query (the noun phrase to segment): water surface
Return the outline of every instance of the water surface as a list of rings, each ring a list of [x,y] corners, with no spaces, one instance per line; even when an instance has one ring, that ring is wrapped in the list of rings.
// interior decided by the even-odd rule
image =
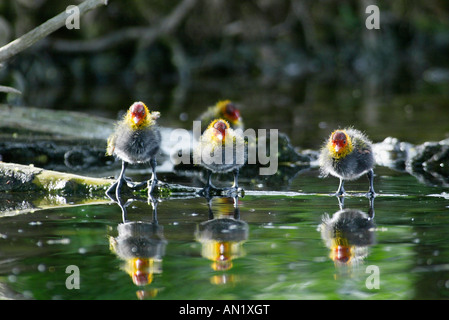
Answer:
[[[406,173],[379,166],[375,170],[375,189],[378,194],[372,206],[364,194],[369,188],[365,177],[345,185],[348,192],[342,213],[337,198],[332,195],[338,187],[338,179],[330,177],[322,180],[315,168],[299,171],[274,184],[260,177],[242,178],[240,184],[247,192],[234,206],[234,199],[214,198],[209,204],[205,198],[165,199],[158,203],[156,216],[148,199],[135,199],[128,204],[125,228],[121,207],[106,197],[92,200],[53,196],[45,201],[53,205],[46,209],[36,201],[36,209],[9,213],[0,217],[0,291],[4,298],[45,299],[217,299],[221,300],[266,299],[449,299],[449,189],[444,186],[431,186]],[[211,82],[195,83],[183,95],[181,100],[175,98],[178,88],[160,92],[160,88],[145,84],[145,95],[121,93],[114,88],[92,88],[92,95],[99,91],[105,96],[114,91],[115,109],[103,101],[56,100],[40,102],[47,107],[82,111],[114,118],[134,100],[142,100],[162,111],[161,125],[191,129],[191,121],[207,106],[220,99],[229,98],[241,104],[247,128],[276,128],[288,135],[296,148],[316,150],[333,128],[352,125],[366,132],[375,143],[391,136],[415,144],[445,139],[449,133],[447,84],[431,84],[418,81],[397,92],[371,82],[343,86],[336,83],[302,82],[281,82],[269,88],[254,87],[251,82]],[[202,180],[194,176],[160,172],[159,178],[165,181],[202,187]],[[14,206],[34,197],[29,194],[5,194],[3,200]],[[149,172],[129,170],[130,177],[149,178]],[[79,271],[79,289],[71,271],[73,266]],[[321,224],[327,216],[328,220],[328,230]]]
[[[150,247],[153,257],[148,265],[152,273],[146,285],[136,285],[126,267],[128,261],[111,247],[111,240],[118,237],[118,226],[123,223],[123,213],[119,205],[106,199],[98,204],[71,206],[42,210],[2,218],[0,246],[1,258],[0,273],[5,295],[13,298],[54,299],[324,299],[445,299],[449,297],[448,195],[440,188],[421,185],[413,177],[378,167],[375,184],[378,195],[374,202],[374,217],[370,220],[370,201],[361,194],[368,189],[365,179],[347,184],[348,195],[344,202],[345,209],[359,211],[361,224],[343,232],[355,234],[362,239],[351,246],[354,252],[348,262],[333,262],[329,239],[323,238],[320,227],[323,217],[335,218],[340,208],[338,199],[330,194],[336,190],[338,182],[335,178],[317,179],[318,172],[313,170],[297,175],[284,195],[262,195],[256,192],[238,199],[237,210],[232,198],[213,198],[209,205],[205,198],[175,199],[158,202],[157,213],[145,199],[131,201],[126,209],[126,223],[140,221],[149,226],[144,233],[151,240],[143,246]],[[68,289],[66,268],[73,265],[79,268],[80,276],[79,289]],[[369,266],[377,268],[380,282],[374,289],[371,284]]]

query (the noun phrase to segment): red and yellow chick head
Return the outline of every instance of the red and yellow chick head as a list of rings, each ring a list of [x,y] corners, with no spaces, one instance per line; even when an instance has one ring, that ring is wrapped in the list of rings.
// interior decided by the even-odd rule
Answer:
[[[231,269],[233,264],[232,263],[231,254],[232,256],[232,248],[231,243],[227,242],[225,242],[217,241],[215,245],[215,254],[214,259],[213,257],[214,262],[212,265],[213,270],[218,271],[223,271]]]
[[[352,257],[352,248],[349,246],[340,245],[336,245],[336,246],[332,248],[331,257],[333,261],[345,264],[349,263]]]
[[[225,143],[226,134],[228,129],[230,129],[230,126],[228,122],[222,119],[217,119],[212,122],[209,127],[213,129],[213,137],[217,140],[223,142],[221,143]]]
[[[154,121],[160,117],[160,112],[156,111],[150,112],[146,105],[142,102],[134,102],[130,107],[126,115],[126,122],[131,125],[133,129],[136,129],[154,124]]]
[[[140,102],[136,102],[130,107],[129,111],[130,115],[130,119],[132,120],[133,124],[137,126],[141,124],[146,118],[149,112],[148,109],[144,103]]]
[[[224,118],[232,123],[235,123],[241,120],[240,114],[240,110],[236,107],[236,105],[229,100],[219,101],[218,103],[220,111]]]
[[[143,286],[151,283],[153,279],[152,266],[151,259],[147,258],[134,258],[129,261],[129,268],[128,272],[132,278],[134,284],[138,286]]]
[[[329,140],[328,147],[330,151],[334,158],[340,158],[344,157],[349,153],[352,151],[352,143],[350,138],[347,133],[343,130],[335,130],[331,135]]]
[[[348,138],[345,132],[341,131],[336,131],[332,136],[332,143],[334,150],[338,153],[340,153],[348,144]]]

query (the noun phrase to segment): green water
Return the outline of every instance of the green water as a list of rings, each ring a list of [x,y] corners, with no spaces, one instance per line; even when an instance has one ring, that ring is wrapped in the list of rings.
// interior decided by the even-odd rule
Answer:
[[[371,299],[449,299],[449,186],[436,175],[439,187],[405,173],[379,166],[374,169],[376,198],[372,204],[363,194],[369,189],[366,178],[344,184],[348,193],[342,209],[334,193],[339,185],[336,178],[321,179],[316,168],[269,180],[253,176],[253,181],[242,177],[240,184],[247,192],[235,205],[234,199],[216,198],[209,203],[205,198],[164,199],[155,206],[144,199],[130,199],[125,222],[121,206],[107,198],[85,199],[52,195],[1,193],[0,202],[0,299],[98,300],[102,299],[147,300],[228,300]],[[142,101],[162,114],[158,124],[165,127],[192,129],[192,123],[207,107],[223,99],[233,100],[239,106],[247,129],[280,129],[300,151],[307,149],[317,150],[335,128],[350,126],[362,130],[376,143],[390,136],[415,145],[449,138],[449,84],[446,57],[448,42],[445,24],[420,13],[437,11],[442,6],[399,6],[390,13],[382,32],[387,36],[373,53],[379,60],[359,55],[373,39],[359,32],[351,33],[356,23],[350,4],[340,7],[334,20],[332,10],[312,10],[309,19],[298,19],[301,8],[298,1],[288,1],[296,12],[279,25],[277,18],[264,21],[274,1],[255,1],[243,12],[251,12],[251,5],[262,13],[253,16],[261,31],[270,30],[276,45],[267,45],[265,36],[255,41],[236,32],[247,19],[236,11],[237,17],[243,17],[218,39],[204,35],[192,40],[189,35],[203,24],[194,11],[181,26],[181,43],[163,38],[160,45],[148,46],[144,42],[97,54],[35,53],[15,58],[5,84],[16,86],[24,94],[0,97],[13,105],[82,112],[115,120],[135,101]],[[198,65],[201,38],[207,42],[205,57],[211,56],[210,45],[223,52],[223,57],[237,57],[237,61],[225,61],[214,68],[216,62],[205,59],[205,69],[192,72],[191,78],[174,80],[173,71],[183,60]],[[201,187],[201,181],[189,173],[157,172],[160,180]],[[73,173],[104,177],[118,174],[120,165],[86,168]],[[1,136],[6,142],[35,135],[9,127]],[[291,66],[314,71],[309,75],[288,75]],[[312,57],[302,58],[303,51],[293,52],[304,41]],[[130,170],[130,175],[148,179],[148,172]],[[129,238],[122,228],[138,228]],[[22,164],[40,166],[33,157]],[[119,12],[111,7],[112,23]],[[225,23],[226,19],[212,27],[211,33]],[[19,30],[34,20],[29,16]],[[121,246],[135,239],[134,246]],[[255,61],[245,62],[254,55],[259,56]],[[342,45],[331,44],[344,38]],[[173,40],[180,35],[174,29]],[[341,262],[334,260],[339,253]]]
[[[94,204],[83,204],[86,199],[76,199],[54,196],[50,202],[58,206],[46,209],[37,202],[37,209],[18,214],[10,212],[0,218],[0,292],[3,298],[22,299],[194,299],[237,300],[246,299],[449,299],[449,188],[445,186],[432,186],[408,174],[377,166],[375,170],[375,189],[378,194],[374,202],[374,219],[368,220],[370,203],[363,193],[368,190],[368,181],[364,178],[346,184],[345,209],[358,210],[360,226],[348,224],[345,237],[360,238],[350,245],[352,254],[347,263],[335,263],[332,258],[331,239],[323,238],[320,227],[325,216],[336,219],[340,208],[337,198],[331,195],[339,187],[337,178],[320,179],[316,169],[302,171],[274,184],[256,177],[251,181],[242,177],[240,184],[248,193],[238,200],[238,217],[232,199],[212,199],[211,207],[215,220],[224,219],[231,224],[220,236],[238,234],[236,240],[221,244],[209,234],[209,242],[197,232],[211,223],[207,199],[199,198],[162,200],[157,206],[157,225],[153,219],[153,206],[144,199],[132,201],[127,208],[128,223],[139,221],[147,223],[148,250],[154,253],[149,263],[151,275],[145,286],[136,285],[126,268],[126,259],[110,247],[119,234],[118,228],[123,222],[122,211],[118,204],[105,197]],[[380,85],[373,91],[364,89],[364,84],[340,88],[312,82],[303,90],[297,91],[299,84],[289,83],[271,89],[252,88],[250,83],[243,85],[209,87],[204,91],[201,85],[190,88],[180,106],[171,101],[159,101],[162,126],[190,128],[191,122],[205,106],[223,98],[230,98],[241,103],[247,128],[276,128],[288,135],[294,146],[316,150],[332,129],[339,126],[353,125],[367,133],[375,143],[390,136],[415,144],[445,139],[449,131],[447,85],[418,84],[406,92],[391,93]],[[157,175],[162,181],[201,186],[201,181],[189,175],[181,176],[161,172]],[[213,257],[221,248],[226,253],[222,257],[228,257],[227,270],[214,269]],[[29,194],[5,194],[4,200],[13,207],[34,196]],[[99,104],[95,108],[81,111],[106,114],[114,119],[117,112]],[[129,96],[115,106],[122,111],[129,103]],[[104,168],[107,173],[95,172],[100,176],[111,175],[110,168]],[[68,102],[62,106],[69,110],[78,110]],[[79,272],[76,280],[74,272],[66,268],[75,266]],[[348,238],[341,237],[334,241],[349,242]],[[149,178],[145,172],[140,178]],[[49,107],[61,107],[48,103]]]
[[[31,212],[2,218],[0,229],[0,281],[7,296],[13,298],[52,299],[249,299],[447,299],[449,295],[449,204],[444,189],[422,185],[413,177],[378,167],[376,171],[375,185],[378,195],[374,202],[374,214],[368,232],[373,237],[348,264],[335,264],[319,228],[324,214],[333,217],[340,208],[336,197],[326,194],[335,191],[338,182],[335,178],[317,179],[318,172],[313,170],[299,174],[288,188],[292,193],[274,196],[248,195],[238,199],[238,211],[234,209],[233,199],[213,198],[210,208],[216,220],[226,218],[240,221],[239,227],[245,229],[247,233],[234,242],[232,264],[228,270],[213,270],[213,261],[204,255],[206,243],[198,241],[197,230],[211,218],[206,198],[164,200],[158,203],[156,216],[153,215],[153,206],[146,201],[132,201],[127,208],[127,221],[141,221],[153,224],[157,230],[157,236],[152,244],[161,248],[150,283],[143,286],[136,286],[124,268],[125,261],[110,248],[110,239],[118,236],[117,226],[123,222],[121,209],[117,204],[106,200],[99,204],[70,206]],[[344,204],[346,209],[356,209],[368,215],[370,207],[368,198],[358,195],[368,187],[366,179],[347,184],[348,195]],[[79,271],[79,288],[68,289],[66,283],[72,274],[65,269],[73,264]],[[378,272],[378,285],[373,288],[370,276],[369,266],[374,266]]]

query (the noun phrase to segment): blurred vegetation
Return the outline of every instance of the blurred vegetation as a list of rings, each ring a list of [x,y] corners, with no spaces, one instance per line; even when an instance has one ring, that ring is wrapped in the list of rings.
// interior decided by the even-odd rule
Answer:
[[[11,60],[0,74],[0,82],[6,85],[35,86],[44,83],[106,82],[120,80],[129,84],[139,79],[168,83],[187,81],[198,76],[210,76],[217,77],[235,75],[259,79],[264,83],[301,77],[312,73],[325,77],[342,77],[344,81],[353,81],[366,74],[381,74],[385,79],[403,69],[411,76],[419,76],[430,68],[449,68],[447,54],[449,50],[449,3],[445,1],[411,1],[263,0],[186,0],[182,1],[166,0],[147,1],[139,0],[116,1],[110,0],[107,6],[92,11],[82,18],[80,30],[63,28]],[[4,45],[64,10],[76,0],[17,0],[0,2],[0,45]],[[369,15],[364,9],[371,4],[379,5],[381,30],[366,30],[365,21]],[[178,16],[171,16],[177,7]]]
[[[123,1],[109,0],[108,5],[94,9],[81,18],[79,30],[62,28],[4,63],[0,71],[0,85],[13,87],[21,91],[22,95],[0,93],[0,101],[15,105],[29,105],[45,108],[83,111],[100,116],[115,117],[132,101],[138,99],[158,108],[164,115],[160,122],[163,126],[191,128],[191,123],[206,107],[221,99],[231,99],[240,104],[247,128],[278,128],[289,136],[293,144],[308,148],[317,148],[332,127],[351,125],[364,128],[374,141],[381,141],[388,135],[417,144],[428,140],[440,141],[448,136],[447,117],[449,74],[449,3],[445,1],[295,0],[158,0],[154,1],[132,0]],[[5,44],[82,0],[17,0],[0,2],[0,45]],[[370,14],[365,13],[366,7],[374,4],[380,8],[380,30],[368,30],[364,23]]]

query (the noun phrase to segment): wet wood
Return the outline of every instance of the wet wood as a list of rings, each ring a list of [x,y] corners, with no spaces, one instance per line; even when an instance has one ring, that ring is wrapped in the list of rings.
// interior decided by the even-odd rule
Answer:
[[[111,184],[114,180],[101,178],[89,177],[39,168],[32,165],[23,165],[12,163],[8,163],[0,162],[0,192],[43,192],[49,194],[68,195],[79,194],[90,195],[104,193],[105,188]]]
[[[62,172],[47,170],[30,165],[23,165],[11,163],[0,162],[0,192],[20,192],[25,193],[29,192],[63,196],[78,196],[107,198],[105,192],[110,185],[115,182],[115,179],[91,177]],[[171,197],[194,196],[199,195],[201,188],[159,182],[154,191],[154,196],[165,197]],[[133,190],[129,188],[123,187],[122,192],[127,195],[133,195],[137,196],[141,195],[146,196],[148,191],[147,186],[137,190]],[[214,191],[214,195],[221,195],[220,191]]]

